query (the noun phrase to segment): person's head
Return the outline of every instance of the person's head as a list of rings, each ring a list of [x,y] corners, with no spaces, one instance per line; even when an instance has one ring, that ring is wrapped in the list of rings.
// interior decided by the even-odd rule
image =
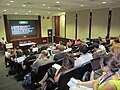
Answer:
[[[4,40],[4,37],[2,37],[2,40]]]
[[[98,48],[99,50],[99,44],[97,43],[93,43],[92,48],[96,51]]]
[[[103,56],[101,56],[101,58],[99,59],[101,59],[100,63],[101,65],[101,69],[106,72],[109,72],[110,71],[114,73],[118,71],[119,70],[118,63],[119,63],[115,57],[114,58],[113,54],[109,53],[110,54],[107,54]]]
[[[16,51],[17,55],[17,57],[21,57],[23,55],[23,51],[20,49]]]
[[[26,56],[30,55],[30,51],[27,49],[26,48],[23,52],[25,56]]]
[[[7,49],[7,52],[10,53],[11,53],[11,49]]]
[[[60,51],[64,51],[65,48],[64,45],[59,45],[58,48]]]
[[[40,59],[47,59],[48,57],[48,51],[46,50],[42,50],[42,51],[39,56]]]
[[[64,59],[62,61],[62,66],[61,70],[64,71],[74,67],[74,56],[70,54],[65,54]]]
[[[120,60],[120,43],[116,43],[118,44],[114,44],[114,45],[110,47],[110,50],[113,54],[114,52],[115,57],[119,60]]]
[[[86,54],[88,51],[88,49],[86,45],[80,45],[79,48],[80,54]]]

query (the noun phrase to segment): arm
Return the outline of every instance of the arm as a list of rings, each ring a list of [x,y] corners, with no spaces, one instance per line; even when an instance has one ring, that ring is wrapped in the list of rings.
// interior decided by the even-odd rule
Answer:
[[[97,80],[93,80],[84,82],[82,82],[79,80],[78,79],[79,84],[85,86],[94,86],[94,84],[98,82]]]

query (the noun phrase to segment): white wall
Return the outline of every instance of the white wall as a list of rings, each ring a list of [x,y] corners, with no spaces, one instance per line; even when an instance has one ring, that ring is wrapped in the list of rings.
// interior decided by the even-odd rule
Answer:
[[[91,36],[92,38],[96,38],[100,36],[103,37],[104,37],[108,34],[107,33],[108,19],[109,9],[96,9],[91,11],[93,12],[92,15],[92,21],[91,32]]]
[[[41,37],[48,37],[48,29],[52,29],[53,27],[52,23],[54,22],[52,22],[53,18],[51,16],[48,20],[47,17],[44,16],[44,19],[43,16],[41,16]]]
[[[75,11],[73,12],[67,12],[66,15],[66,38],[73,39],[75,39],[75,24],[76,16],[76,12]]]
[[[61,15],[60,18],[60,37],[63,37],[64,39],[65,35],[65,15]]]
[[[78,12],[78,18],[77,23],[78,21],[77,26],[77,39],[81,39],[84,38],[89,37],[89,24],[90,14],[90,10],[82,10]]]
[[[120,34],[120,8],[114,8],[113,10],[112,8],[112,13],[111,26],[111,31],[110,29],[111,33],[110,31],[110,36],[119,36]]]

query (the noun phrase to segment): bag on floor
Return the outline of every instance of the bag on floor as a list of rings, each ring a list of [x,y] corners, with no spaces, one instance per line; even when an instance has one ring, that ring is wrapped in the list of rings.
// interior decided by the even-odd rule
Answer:
[[[32,84],[31,81],[31,73],[28,73],[28,74],[24,76],[24,80],[22,85],[23,85],[24,88],[30,88]]]

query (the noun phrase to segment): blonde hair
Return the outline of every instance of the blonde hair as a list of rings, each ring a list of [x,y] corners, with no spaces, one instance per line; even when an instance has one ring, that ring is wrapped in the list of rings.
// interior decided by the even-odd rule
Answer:
[[[120,43],[116,43],[118,44],[114,44],[114,45],[110,47],[110,49],[114,54],[115,56],[119,61],[120,57]]]

